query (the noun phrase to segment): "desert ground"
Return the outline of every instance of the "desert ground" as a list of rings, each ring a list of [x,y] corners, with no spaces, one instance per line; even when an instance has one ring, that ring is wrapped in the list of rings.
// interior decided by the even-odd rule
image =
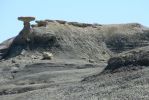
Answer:
[[[86,23],[70,22],[59,20],[41,20],[36,22],[37,24],[31,26],[31,28],[24,27],[18,35],[5,41],[0,44],[0,100],[149,100],[149,32],[149,28],[137,23],[117,24],[104,25],[100,24],[90,24]],[[51,59],[44,59],[43,53],[45,52],[52,55]]]

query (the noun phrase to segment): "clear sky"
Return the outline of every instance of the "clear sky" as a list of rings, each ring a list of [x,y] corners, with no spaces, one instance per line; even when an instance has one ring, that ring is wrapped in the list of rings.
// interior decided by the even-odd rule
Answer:
[[[91,23],[107,24],[126,23],[137,22],[142,24],[146,26],[149,26],[149,0],[0,0],[0,13],[1,11],[0,18],[0,42],[9,38],[15,36],[20,32],[23,27],[23,23],[17,20],[18,15],[19,16],[35,16],[36,20],[53,19],[57,19],[71,21],[75,21]]]

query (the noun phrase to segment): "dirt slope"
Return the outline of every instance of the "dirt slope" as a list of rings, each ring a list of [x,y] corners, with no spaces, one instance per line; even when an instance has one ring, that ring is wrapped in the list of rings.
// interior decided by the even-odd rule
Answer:
[[[28,36],[26,43],[22,43],[18,37],[21,37],[20,34],[16,37],[3,42],[0,46],[0,100],[103,100],[111,100],[144,99],[149,99],[148,90],[148,60],[149,32],[149,28],[143,26],[137,23],[122,24],[104,25],[96,24],[92,24],[73,22],[69,22],[58,20],[46,20],[44,21],[37,21],[37,25],[32,25],[32,28]],[[42,60],[42,56],[45,51],[53,54],[54,56],[52,60]]]

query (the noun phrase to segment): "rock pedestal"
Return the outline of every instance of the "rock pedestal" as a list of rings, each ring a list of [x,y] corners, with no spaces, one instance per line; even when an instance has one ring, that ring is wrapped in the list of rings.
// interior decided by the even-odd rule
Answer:
[[[29,40],[29,35],[31,31],[31,27],[30,22],[36,19],[34,18],[36,17],[18,17],[18,20],[23,21],[24,25],[24,27],[17,37],[16,36],[17,43],[24,44],[26,44]]]
[[[29,28],[30,30],[30,22],[35,20],[35,17],[18,17],[18,21],[19,20],[24,22],[24,28]]]

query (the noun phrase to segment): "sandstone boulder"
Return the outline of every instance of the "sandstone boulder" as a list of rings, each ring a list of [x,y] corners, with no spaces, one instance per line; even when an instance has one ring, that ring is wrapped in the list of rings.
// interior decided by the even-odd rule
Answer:
[[[50,60],[53,58],[53,54],[49,52],[43,52],[43,60],[47,59]]]

